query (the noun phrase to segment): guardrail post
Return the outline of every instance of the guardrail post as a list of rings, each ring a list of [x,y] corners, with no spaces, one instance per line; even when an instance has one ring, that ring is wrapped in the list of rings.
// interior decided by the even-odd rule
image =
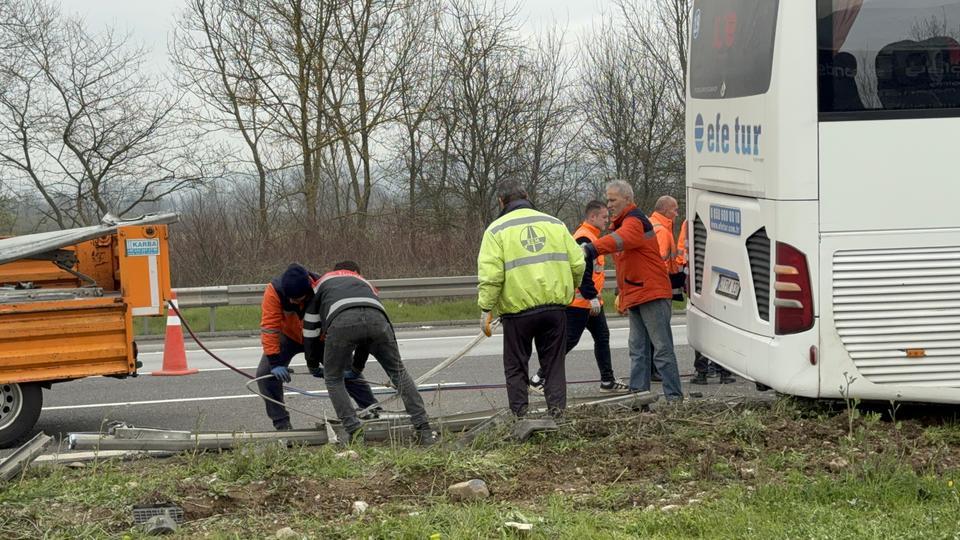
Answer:
[[[210,306],[209,311],[209,332],[214,333],[216,330],[216,306]]]
[[[150,317],[141,317],[142,323],[142,334],[145,335],[149,335],[150,329],[149,320],[150,322]]]

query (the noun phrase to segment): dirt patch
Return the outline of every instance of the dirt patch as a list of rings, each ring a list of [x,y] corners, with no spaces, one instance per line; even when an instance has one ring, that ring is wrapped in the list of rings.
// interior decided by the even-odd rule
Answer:
[[[797,410],[778,410],[767,404],[723,405],[703,403],[661,412],[603,417],[587,415],[567,418],[560,432],[527,444],[514,463],[490,463],[491,470],[476,473],[487,482],[494,500],[520,505],[541,503],[545,497],[560,493],[590,507],[613,509],[681,504],[704,498],[703,490],[737,482],[748,485],[778,477],[779,470],[790,468],[812,475],[837,475],[854,473],[863,461],[888,458],[920,472],[955,470],[960,464],[960,447],[924,435],[927,428],[940,426],[952,430],[952,418],[915,418],[899,422],[856,419],[852,433],[845,411],[811,415]],[[290,470],[286,475],[276,475],[252,482],[223,482],[213,478],[188,478],[176,482],[176,503],[182,505],[188,522],[221,516],[270,516],[279,512],[337,520],[349,515],[354,501],[365,501],[372,508],[414,509],[446,499],[446,486],[466,479],[461,468],[447,467],[456,456],[396,472],[390,463],[375,465],[358,462],[362,476],[322,480]],[[515,443],[491,442],[488,447],[462,451],[474,458]],[[132,471],[139,467],[159,467],[155,462],[122,465]],[[153,495],[156,503],[169,500],[160,492]],[[943,437],[960,437],[949,430]]]

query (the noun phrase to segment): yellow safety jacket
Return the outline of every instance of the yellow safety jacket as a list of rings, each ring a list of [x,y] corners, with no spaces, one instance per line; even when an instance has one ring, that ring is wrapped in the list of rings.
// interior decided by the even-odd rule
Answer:
[[[567,306],[573,299],[575,288],[580,282],[586,266],[582,248],[578,246],[562,221],[533,209],[529,201],[516,201],[509,205],[501,216],[490,225],[484,233],[478,257],[478,304],[482,311],[495,311],[502,315],[516,314],[542,306]]]

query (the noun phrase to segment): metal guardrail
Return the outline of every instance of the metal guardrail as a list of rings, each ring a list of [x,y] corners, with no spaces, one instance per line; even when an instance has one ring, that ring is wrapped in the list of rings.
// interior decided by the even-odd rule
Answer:
[[[477,292],[478,280],[477,276],[441,277],[385,279],[370,280],[379,290],[382,299],[411,299],[476,296]],[[257,305],[261,303],[266,284],[247,284],[220,286],[183,288],[174,289],[180,308],[205,307],[210,309],[209,331],[214,332],[216,328],[216,308],[227,306]],[[605,289],[615,289],[614,270],[606,270]]]

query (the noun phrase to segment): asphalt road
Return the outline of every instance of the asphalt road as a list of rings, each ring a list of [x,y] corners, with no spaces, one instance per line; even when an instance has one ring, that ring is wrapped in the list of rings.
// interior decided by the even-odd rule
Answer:
[[[245,379],[223,367],[194,346],[187,346],[189,367],[201,369],[198,374],[178,377],[162,377],[145,375],[160,368],[162,361],[162,343],[143,345],[140,356],[144,364],[140,377],[123,380],[92,378],[56,385],[44,394],[44,408],[35,430],[60,435],[72,432],[98,432],[106,422],[117,420],[140,427],[214,431],[269,430],[272,426],[264,411],[262,400],[244,388]],[[463,386],[504,384],[501,360],[502,335],[483,340],[468,356],[428,381],[441,387],[423,393],[431,416],[488,409],[506,405],[504,388],[458,389]],[[398,339],[405,364],[415,378],[460,349],[475,335],[474,328],[420,328],[398,331]],[[570,394],[598,395],[598,385],[595,381],[598,377],[589,334],[585,333],[579,345],[567,356],[567,375]],[[258,339],[211,340],[206,344],[227,361],[252,374],[261,355]],[[626,319],[611,318],[611,345],[616,374],[624,379],[628,378],[627,335]],[[690,386],[684,376],[684,392],[700,392],[706,397],[735,395],[759,396],[752,383],[742,381],[731,385]],[[682,376],[693,372],[693,352],[687,344],[684,320],[680,317],[674,321],[673,331]],[[291,406],[319,416],[334,414],[327,397],[307,397],[293,393],[286,398]],[[306,390],[324,392],[323,382],[307,374],[302,356],[297,356],[292,365],[297,372],[292,384]],[[388,379],[372,358],[364,374],[375,385]],[[316,419],[293,411],[292,416],[294,427],[312,427]],[[395,400],[387,409],[401,409],[400,402]]]

